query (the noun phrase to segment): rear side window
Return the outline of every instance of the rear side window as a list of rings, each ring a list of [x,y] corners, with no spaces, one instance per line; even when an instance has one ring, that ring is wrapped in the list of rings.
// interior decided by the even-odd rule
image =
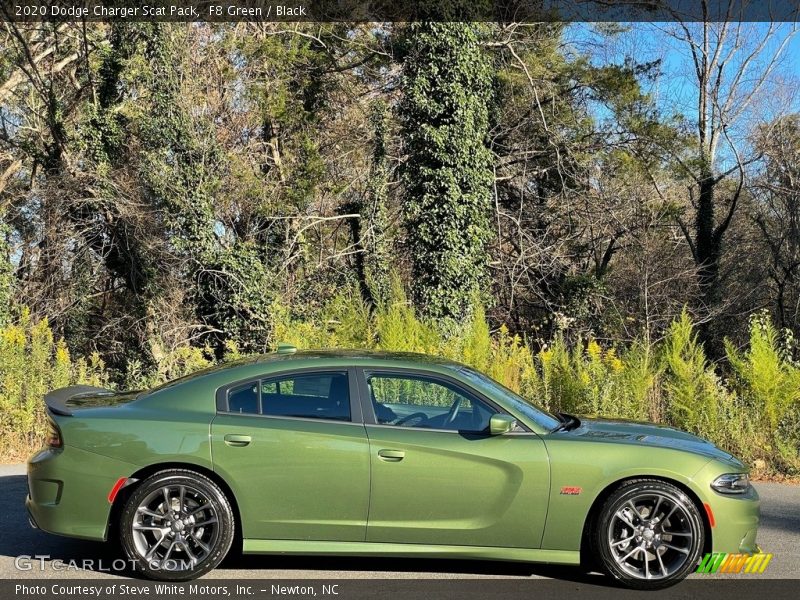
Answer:
[[[318,372],[291,375],[261,380],[235,387],[228,391],[228,411],[234,413],[289,417],[312,418],[346,421],[351,421],[350,406],[349,381],[346,372]]]
[[[255,382],[236,387],[230,390],[228,394],[228,406],[229,412],[248,414],[258,414],[259,410],[258,382]]]

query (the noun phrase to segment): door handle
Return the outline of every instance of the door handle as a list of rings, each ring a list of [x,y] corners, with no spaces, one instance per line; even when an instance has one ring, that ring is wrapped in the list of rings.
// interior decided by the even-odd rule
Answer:
[[[382,460],[388,462],[398,462],[402,460],[405,456],[405,452],[400,450],[383,449],[378,451],[378,457]]]
[[[228,434],[224,436],[224,441],[226,445],[234,447],[240,447],[247,446],[251,441],[251,436],[247,435]]]

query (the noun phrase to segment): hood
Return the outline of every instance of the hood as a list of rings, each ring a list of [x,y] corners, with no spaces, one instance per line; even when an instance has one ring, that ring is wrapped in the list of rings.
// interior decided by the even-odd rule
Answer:
[[[573,435],[591,439],[642,446],[651,446],[682,450],[703,455],[729,463],[738,467],[745,467],[737,458],[719,448],[709,441],[684,431],[672,427],[643,422],[621,420],[581,418],[581,425],[568,433]]]

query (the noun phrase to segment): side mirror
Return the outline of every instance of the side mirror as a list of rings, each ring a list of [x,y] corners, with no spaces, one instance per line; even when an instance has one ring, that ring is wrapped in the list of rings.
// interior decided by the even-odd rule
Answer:
[[[490,420],[489,431],[490,435],[502,435],[511,431],[516,427],[517,423],[516,419],[507,414],[493,414]]]

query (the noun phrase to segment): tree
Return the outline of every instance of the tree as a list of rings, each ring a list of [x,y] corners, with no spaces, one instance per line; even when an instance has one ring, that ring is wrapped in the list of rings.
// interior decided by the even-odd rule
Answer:
[[[778,23],[765,24],[736,22],[735,3],[730,1],[725,20],[721,22],[677,23],[665,32],[674,39],[690,61],[693,109],[685,115],[694,133],[688,148],[671,152],[682,173],[689,179],[689,199],[694,212],[694,221],[691,225],[682,218],[678,221],[690,246],[697,269],[700,305],[695,308],[704,319],[699,333],[714,357],[721,354],[721,339],[716,334],[711,320],[719,316],[723,302],[720,269],[726,236],[739,208],[746,181],[746,168],[758,158],[748,152],[745,133],[753,104],[766,90],[795,29]],[[709,0],[701,0],[704,11],[709,11]]]
[[[752,216],[768,252],[767,279],[772,291],[769,296],[774,308],[773,312],[780,326],[797,330],[800,325],[800,115],[793,114],[781,118],[761,128],[754,141],[763,156],[758,173],[752,184],[753,201]]]
[[[0,207],[0,329],[9,322],[11,315],[11,307],[14,296],[14,292],[13,288],[14,280],[13,266],[11,262],[10,251],[10,245],[8,239],[10,229],[5,221],[5,215]]]
[[[354,267],[361,295],[368,306],[375,307],[388,300],[390,289],[390,269],[391,257],[389,252],[387,207],[388,201],[389,168],[387,164],[388,118],[388,108],[384,100],[376,100],[370,108],[370,120],[373,127],[374,145],[368,181],[363,193],[358,195],[354,201],[344,205],[342,209],[352,214],[348,217],[354,248]]]
[[[491,64],[481,44],[482,27],[474,24],[458,23],[415,23],[409,25],[403,45],[405,50],[403,65],[404,96],[400,110],[407,158],[402,170],[405,198],[406,231],[413,262],[413,290],[416,299],[430,317],[460,319],[466,314],[476,293],[486,297],[487,267],[486,245],[492,234],[489,220],[492,182],[491,156],[486,146],[492,82]]]
[[[573,336],[635,337],[641,334],[640,327],[657,328],[670,323],[676,309],[671,301],[653,303],[654,294],[671,288],[650,264],[651,280],[662,282],[658,291],[637,273],[643,261],[655,260],[665,248],[652,248],[654,237],[662,244],[670,200],[652,192],[656,177],[660,183],[668,177],[646,139],[669,139],[675,132],[659,122],[654,104],[644,85],[657,76],[658,61],[644,62],[632,55],[598,60],[586,51],[565,52],[570,37],[563,24],[497,24],[487,45],[492,49],[497,78],[496,100],[490,137],[495,160],[495,214],[498,233],[492,260],[498,304],[495,315],[526,333],[532,327],[567,327]],[[579,35],[586,45],[607,48],[622,33],[618,27],[584,28]],[[686,300],[677,301],[678,313]]]

